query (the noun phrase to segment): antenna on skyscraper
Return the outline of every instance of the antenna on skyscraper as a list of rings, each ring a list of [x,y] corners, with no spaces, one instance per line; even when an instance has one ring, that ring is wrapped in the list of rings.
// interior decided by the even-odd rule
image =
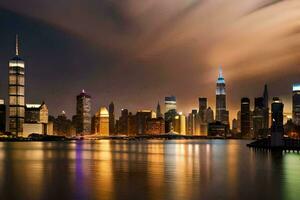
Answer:
[[[16,42],[15,46],[16,50],[15,48],[16,54],[17,57],[19,54],[19,46],[18,42],[19,44],[18,38],[18,34],[16,34],[16,41],[14,42]]]
[[[219,77],[223,77],[222,70],[222,66],[220,64],[219,69]]]

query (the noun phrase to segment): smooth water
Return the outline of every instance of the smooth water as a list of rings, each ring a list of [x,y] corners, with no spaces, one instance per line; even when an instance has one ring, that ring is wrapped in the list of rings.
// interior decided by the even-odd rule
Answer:
[[[246,144],[250,141],[228,140],[160,140],[128,141],[113,141],[104,140],[100,141],[56,142],[30,142],[0,143],[0,200],[24,199],[28,200],[47,199],[52,200],[61,199],[65,200],[72,199],[130,199],[134,200],[161,199],[165,200],[172,199],[178,200],[191,199],[300,199],[300,154],[262,151],[257,151],[247,148]]]

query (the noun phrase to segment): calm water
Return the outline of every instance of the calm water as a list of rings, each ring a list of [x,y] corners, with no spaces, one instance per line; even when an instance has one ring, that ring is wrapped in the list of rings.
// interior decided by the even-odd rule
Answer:
[[[248,141],[228,140],[185,140],[171,141],[151,140],[149,141],[108,141],[59,143],[55,142],[11,143],[0,143],[0,200],[23,199],[29,200],[42,199],[125,199],[165,199],[233,199],[300,199],[300,154],[292,153],[274,153],[252,150],[245,147]]]

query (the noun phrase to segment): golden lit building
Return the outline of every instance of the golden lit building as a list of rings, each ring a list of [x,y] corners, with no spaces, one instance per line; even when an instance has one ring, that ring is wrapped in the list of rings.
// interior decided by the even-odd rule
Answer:
[[[186,117],[181,113],[178,114],[178,116],[177,114],[173,120],[173,131],[177,133],[182,135],[186,135]]]
[[[100,136],[109,136],[109,113],[106,107],[101,107],[97,113],[95,115],[95,134],[99,135]]]

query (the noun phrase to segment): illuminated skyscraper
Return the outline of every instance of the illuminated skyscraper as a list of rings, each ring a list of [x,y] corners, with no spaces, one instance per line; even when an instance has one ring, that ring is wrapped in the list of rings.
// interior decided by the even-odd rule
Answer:
[[[293,114],[292,119],[294,124],[298,126],[300,126],[300,84],[298,83],[299,84],[295,84],[293,85],[293,89],[292,110]]]
[[[9,131],[13,134],[17,136],[22,136],[23,130],[23,126],[25,115],[25,62],[21,59],[19,55],[18,36],[16,36],[16,50],[15,54],[16,54],[9,62],[9,92],[8,90],[9,96]]]
[[[109,136],[109,113],[106,107],[101,107],[98,112],[97,112],[95,116],[96,120],[96,125],[95,123],[96,129],[95,133],[100,136]]]
[[[222,74],[222,70],[220,66],[219,71],[219,76],[216,83],[216,121],[222,122],[224,124],[228,125],[229,121],[229,114],[227,110],[226,109],[226,95],[225,80]]]
[[[263,100],[264,110],[264,114],[265,112],[264,116],[265,120],[264,125],[265,123],[265,129],[268,129],[269,127],[269,104],[268,89],[267,84],[265,84],[264,89],[263,96],[264,102]]]
[[[176,104],[176,97],[174,96],[168,96],[170,97],[165,97],[165,112],[167,112],[171,110],[175,110],[177,109]]]
[[[76,117],[76,134],[78,135],[82,135],[91,134],[91,96],[87,94],[86,94],[84,90],[82,90],[82,91],[77,97]]]
[[[271,145],[276,147],[277,146],[281,146],[283,143],[283,136],[284,132],[283,121],[283,111],[284,105],[278,97],[274,97],[273,99],[272,106],[272,117],[271,136]]]
[[[241,133],[243,137],[247,136],[251,136],[249,135],[250,133],[250,99],[245,97],[241,99]]]
[[[176,99],[176,97],[174,96],[168,96],[170,97],[165,97],[165,115],[164,113],[165,119],[165,129],[166,133],[170,132],[173,128],[173,124],[172,126],[173,120],[177,114]]]

